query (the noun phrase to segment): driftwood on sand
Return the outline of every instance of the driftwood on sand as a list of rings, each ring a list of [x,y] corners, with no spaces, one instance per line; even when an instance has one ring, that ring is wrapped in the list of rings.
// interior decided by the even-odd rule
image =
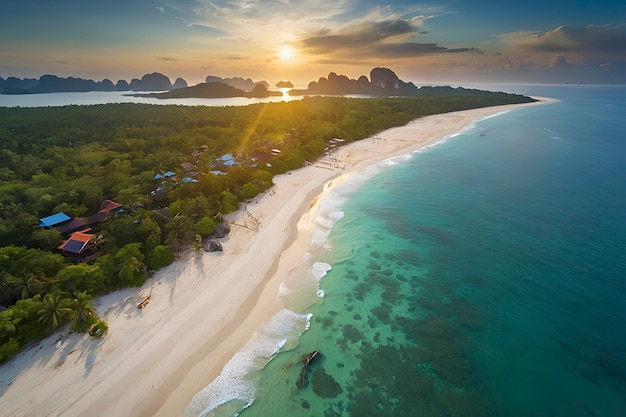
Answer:
[[[308,367],[315,357],[318,355],[319,351],[315,351],[306,355],[304,359],[304,364],[301,375],[300,387],[305,387],[303,386],[307,384],[306,376],[306,372]]]

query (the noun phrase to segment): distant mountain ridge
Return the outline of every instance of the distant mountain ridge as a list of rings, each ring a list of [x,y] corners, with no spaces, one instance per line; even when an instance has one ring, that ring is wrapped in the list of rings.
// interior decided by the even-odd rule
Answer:
[[[310,82],[306,90],[292,90],[289,95],[341,95],[354,94],[377,95],[397,95],[401,96],[412,95],[418,92],[419,88],[411,82],[403,82],[391,69],[378,67],[371,70],[369,80],[364,74],[357,79],[351,79],[343,75],[338,75],[333,72],[329,73],[328,77],[319,78],[319,80]]]
[[[431,87],[423,86],[419,89],[414,83],[402,81],[392,70],[386,68],[375,68],[370,71],[370,78],[364,75],[355,80],[332,72],[327,77],[323,77],[316,81],[310,82],[307,89],[292,89],[287,92],[292,96],[321,95],[334,95],[341,96],[353,94],[381,97],[396,96],[410,97],[415,96],[427,96],[435,94],[461,94],[466,90],[462,88],[442,87]],[[282,95],[280,91],[271,91],[266,88],[265,83],[255,83],[255,87],[251,90],[246,90],[226,84],[226,81],[234,79],[222,79],[218,77],[207,77],[208,80],[223,80],[221,81],[211,81],[190,87],[158,93],[131,94],[135,96],[150,97],[161,99],[180,98],[214,98],[241,97],[256,98]],[[248,81],[244,86],[248,87],[252,84]],[[280,82],[279,85],[289,85],[285,82]]]
[[[317,81],[310,82],[306,90],[290,90],[289,95],[342,95],[353,94],[376,95],[414,95],[419,89],[412,83],[403,82],[392,70],[385,68],[373,68],[370,73],[370,79],[362,75],[358,80],[350,79],[346,76],[331,72],[327,78],[322,77]],[[269,84],[265,82],[254,83],[251,79],[245,79],[236,77],[224,79],[213,76],[207,76],[206,82],[193,86],[163,93],[133,94],[134,96],[153,97],[161,99],[176,98],[214,98],[237,97],[266,97],[272,95],[279,95],[283,93],[267,91]],[[276,85],[287,86],[293,84],[282,81]]]
[[[5,94],[27,94],[61,92],[117,91],[159,91],[170,90],[173,88],[180,88],[188,86],[186,81],[181,78],[177,79],[174,85],[171,82],[165,75],[159,73],[145,74],[141,79],[135,79],[131,80],[130,84],[124,80],[119,80],[115,85],[111,80],[107,79],[100,81],[70,77],[64,78],[48,74],[42,76],[38,79],[21,79],[14,77],[9,77],[6,81],[0,77],[0,93]]]
[[[87,79],[71,77],[63,78],[56,75],[47,74],[42,76],[38,79],[9,77],[5,79],[0,76],[0,94],[30,94],[60,92],[116,91],[168,91],[188,87],[188,82],[179,76],[173,84],[167,76],[157,72],[146,74],[139,79],[135,78],[128,82],[124,80],[119,80],[114,84],[109,78],[98,81]],[[255,82],[249,78],[236,77],[223,79],[215,76],[207,76],[206,81],[223,83],[245,91],[251,91],[258,85],[262,85],[267,89],[270,85],[265,81]]]
[[[42,75],[39,79],[10,77],[6,79],[0,78],[0,94],[26,94],[101,91],[168,91],[178,89],[189,88],[187,81],[179,77],[173,84],[167,76],[157,72],[146,74],[140,79],[134,78],[129,82],[125,80],[118,80],[115,84],[109,79],[98,81],[87,79],[71,77],[64,78],[50,74]],[[394,72],[386,68],[374,68],[370,74],[370,82],[364,74],[357,80],[352,80],[345,76],[331,72],[327,78],[322,77],[317,81],[312,81],[306,90],[299,90],[304,94],[377,94],[383,91],[395,90],[400,93],[417,89],[414,84],[401,81]],[[225,78],[210,75],[205,78],[205,83],[220,83],[228,85],[245,92],[244,96],[250,94],[257,86],[262,85],[265,89],[269,89],[270,85],[267,81],[253,81],[252,79],[239,77]],[[288,81],[280,81],[280,88],[293,88],[293,84]],[[195,90],[204,95],[211,89],[205,88]],[[232,91],[229,92],[221,91],[215,94],[236,94]],[[257,95],[263,92],[257,89]]]
[[[37,79],[19,79],[11,76],[6,80],[0,77],[0,94],[27,94],[57,92],[116,91],[136,91],[159,92],[144,94],[132,94],[138,96],[153,97],[161,99],[176,98],[269,97],[283,93],[267,89],[270,85],[265,81],[255,82],[249,78],[245,79],[240,77],[226,78],[207,76],[206,82],[190,87],[184,79],[178,77],[173,85],[167,76],[156,73],[146,74],[140,79],[132,79],[130,83],[121,79],[114,85],[108,78],[98,82],[74,77],[63,78],[53,75],[45,75]],[[371,70],[369,76],[362,75],[357,79],[351,79],[344,75],[338,75],[334,72],[329,73],[328,77],[322,77],[309,83],[307,89],[291,89],[288,94],[294,96],[317,95],[347,95],[354,94],[376,96],[421,96],[437,93],[453,93],[463,88],[455,89],[451,87],[418,87],[411,82],[403,82],[391,69],[378,67]],[[292,86],[290,82],[282,81],[277,84],[284,88]]]

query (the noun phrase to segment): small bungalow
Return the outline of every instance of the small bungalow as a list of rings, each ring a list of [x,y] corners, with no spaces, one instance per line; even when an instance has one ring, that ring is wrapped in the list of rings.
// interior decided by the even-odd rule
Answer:
[[[159,215],[165,219],[169,219],[169,207],[166,207],[162,208],[153,210],[155,213]]]
[[[195,165],[191,163],[187,162],[184,162],[180,164],[183,169],[188,172],[192,171],[195,169]]]
[[[58,226],[54,227],[60,234],[64,236],[68,236],[73,233],[83,229],[87,228],[87,222],[82,219],[77,218],[69,220],[70,221]]]
[[[111,200],[105,200],[97,213],[82,220],[90,227],[95,225],[105,220],[113,211],[118,212],[123,212],[122,205]]]
[[[197,163],[199,161],[201,157],[208,148],[209,147],[205,144],[206,145],[201,145],[199,149],[194,150],[191,155]]]
[[[61,225],[70,221],[71,217],[66,214],[62,212],[60,212],[53,215],[45,217],[40,219],[39,227],[43,227],[52,228]]]
[[[65,213],[61,212],[50,216],[45,217],[40,219],[39,227],[49,228],[53,228],[55,229],[64,236],[68,236],[70,234],[74,232],[85,228],[87,224],[81,219],[73,219]]]
[[[85,233],[91,229],[85,229],[85,230],[77,232],[72,233],[70,237],[57,247],[70,257],[81,257],[86,255],[90,248],[89,243],[94,236],[93,234]]]
[[[224,166],[231,166],[236,165],[236,162],[234,157],[230,154],[226,154],[217,159],[218,164],[220,164]]]
[[[107,213],[107,214],[114,210],[120,212],[122,205],[111,200],[106,199],[102,204],[98,212],[99,213]]]
[[[224,155],[216,159],[216,161],[211,167],[212,171],[211,172],[217,175],[219,175],[217,172],[221,171],[221,170],[231,166],[237,165],[235,158],[230,154],[224,154]],[[223,171],[220,173],[223,174]]]
[[[158,201],[166,199],[170,188],[176,185],[178,180],[174,171],[168,171],[162,174],[158,172],[152,179],[161,181],[155,190],[151,191],[151,195],[155,197]]]

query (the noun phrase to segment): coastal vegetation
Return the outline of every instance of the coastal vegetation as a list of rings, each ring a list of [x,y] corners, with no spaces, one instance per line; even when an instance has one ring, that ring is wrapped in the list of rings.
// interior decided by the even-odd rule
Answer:
[[[95,337],[101,337],[108,329],[89,302],[94,297],[123,287],[142,286],[151,272],[170,264],[177,252],[210,235],[224,215],[237,209],[239,204],[270,188],[273,176],[301,167],[323,155],[338,138],[347,143],[367,137],[387,128],[404,124],[417,117],[472,108],[533,101],[527,97],[500,93],[453,89],[445,94],[415,98],[355,99],[340,97],[308,97],[298,101],[260,104],[241,107],[163,106],[134,104],[118,104],[40,108],[0,108],[0,306],[0,362],[4,362],[29,344],[69,324],[72,331],[89,331]],[[57,249],[65,237],[53,228],[38,227],[39,219],[61,212],[71,217],[88,216],[99,211],[104,200],[113,200],[123,207],[94,226],[95,237],[90,243],[98,255],[88,260],[70,259]]]
[[[282,92],[268,91],[265,85],[261,84],[255,85],[252,90],[246,91],[221,82],[206,82],[189,87],[177,89],[173,89],[169,91],[160,93],[141,93],[131,94],[132,96],[141,97],[151,97],[161,99],[184,98],[220,98],[237,97],[260,98],[274,96],[283,96]]]

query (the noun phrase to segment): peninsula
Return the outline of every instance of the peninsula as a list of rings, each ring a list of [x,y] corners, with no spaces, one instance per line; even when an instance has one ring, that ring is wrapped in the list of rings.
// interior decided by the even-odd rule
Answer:
[[[208,304],[220,309],[208,313],[219,321],[207,323],[207,343],[217,337],[231,337],[238,322],[245,323],[255,305],[261,302],[261,292],[279,269],[278,259],[296,260],[283,254],[296,237],[296,222],[327,181],[349,171],[420,146],[460,128],[474,118],[502,110],[496,106],[535,102],[532,98],[516,95],[452,89],[448,94],[419,97],[363,99],[336,97],[309,97],[297,101],[222,108],[125,104],[47,108],[0,108],[3,153],[0,243],[1,282],[8,290],[0,293],[0,361],[6,361],[0,382],[3,404],[13,391],[24,396],[15,377],[31,364],[42,360],[56,369],[77,360],[87,379],[94,372],[98,382],[105,376],[93,367],[134,362],[138,373],[157,360],[174,339],[187,355],[200,355],[198,340],[158,329],[170,321],[159,313],[171,312],[171,318],[189,324],[204,320],[196,316],[196,289],[211,281],[214,294],[240,284],[245,290]],[[225,219],[233,229],[222,256],[203,254],[203,247],[222,247],[206,241],[215,235],[217,223]],[[409,123],[407,132],[381,140],[377,132]],[[142,344],[145,361],[134,357],[134,337],[124,332],[131,328]],[[85,356],[74,352],[94,352],[88,364],[80,362]],[[163,378],[183,378],[166,368]],[[486,107],[460,116],[454,111]],[[58,342],[39,341],[52,333]],[[425,116],[445,112],[431,123]],[[130,323],[118,320],[120,314],[133,318]],[[61,404],[49,404],[62,415]],[[424,122],[422,131],[408,129]],[[169,302],[162,292],[167,286],[170,292]],[[242,323],[241,336],[251,334]],[[369,142],[364,155],[356,151]],[[101,340],[93,339],[80,331],[88,331]],[[59,348],[49,351],[41,348],[51,345]],[[267,91],[263,84],[253,88]],[[51,385],[61,387],[71,381]],[[307,173],[300,181],[299,171]],[[28,350],[11,359],[24,348]]]
[[[257,327],[282,307],[277,297],[278,289],[290,270],[305,255],[316,227],[315,221],[320,202],[331,188],[339,185],[349,176],[377,162],[413,151],[460,130],[475,120],[515,108],[509,105],[454,112],[418,118],[405,126],[384,130],[313,160],[305,167],[275,176],[269,193],[263,193],[252,199],[241,209],[226,216],[232,228],[224,253],[220,255],[185,252],[175,262],[159,271],[139,288],[123,289],[98,298],[96,303],[98,312],[110,325],[109,335],[94,341],[84,334],[63,332],[43,340],[2,366],[0,374],[0,394],[6,415],[42,414],[59,416],[86,415],[116,416],[120,415],[155,416],[180,415],[196,392],[219,375],[226,361],[246,343]],[[150,293],[150,303],[143,309],[138,309],[136,304]]]

